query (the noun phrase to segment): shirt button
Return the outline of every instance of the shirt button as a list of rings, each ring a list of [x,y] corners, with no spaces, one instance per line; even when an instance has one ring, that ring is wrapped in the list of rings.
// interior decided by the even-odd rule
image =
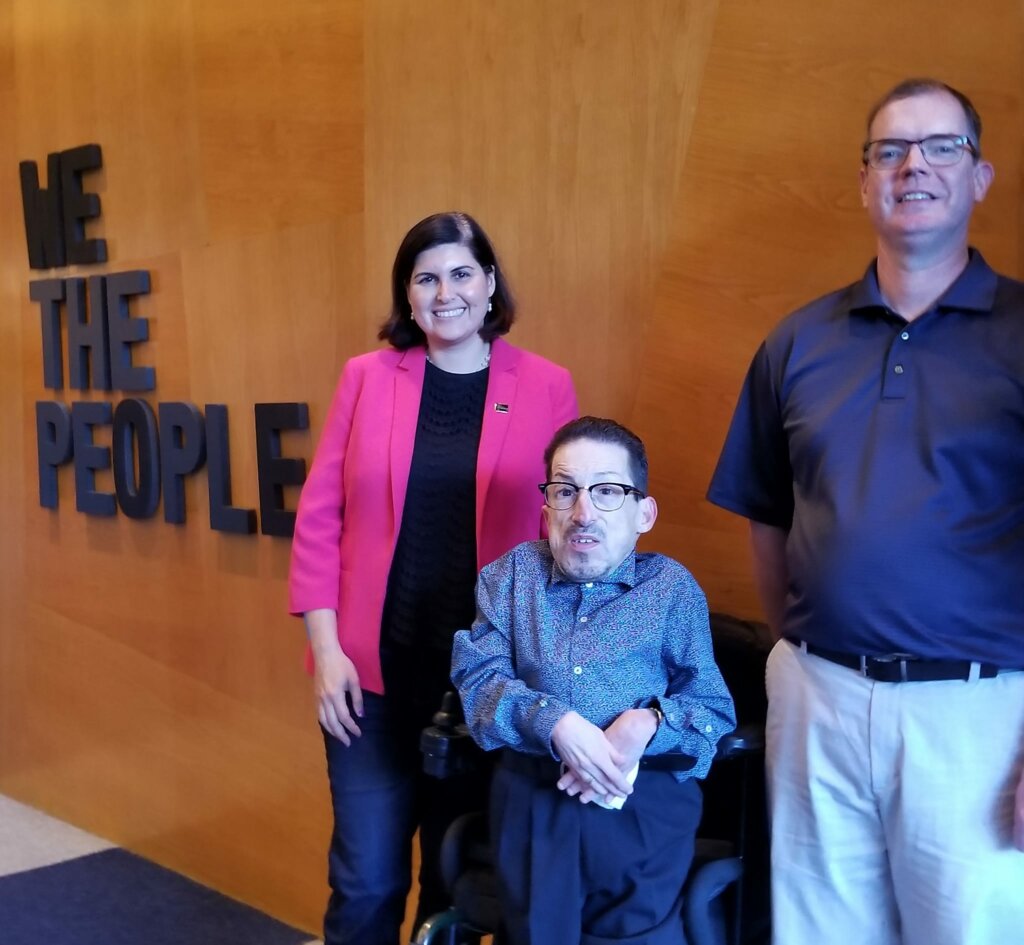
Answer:
[[[588,619],[586,616],[582,616],[578,619],[580,623],[586,623]]]
[[[581,675],[583,671],[583,670],[581,666],[575,666],[573,669],[573,673],[576,675]]]
[[[905,331],[903,331],[900,336],[901,339],[905,341],[909,340],[909,332]]]
[[[540,707],[545,707],[548,705],[548,701],[546,698],[542,698],[539,702]]]
[[[711,725],[709,724],[705,726],[705,732],[709,734],[712,733],[713,729]]]
[[[592,589],[594,585],[593,586],[593,582],[589,582],[584,585],[584,587],[588,589]]]
[[[904,368],[901,364],[897,364],[894,368],[894,373],[901,376],[904,372]]]

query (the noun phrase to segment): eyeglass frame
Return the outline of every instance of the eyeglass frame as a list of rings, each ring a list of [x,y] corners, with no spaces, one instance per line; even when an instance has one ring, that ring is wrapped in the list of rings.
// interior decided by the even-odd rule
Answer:
[[[538,488],[542,494],[545,506],[555,511],[568,511],[575,508],[581,492],[585,491],[589,494],[591,502],[598,511],[611,512],[617,511],[624,507],[626,499],[631,495],[636,495],[638,500],[647,498],[647,494],[632,485],[618,482],[600,482],[587,486],[579,486],[573,483],[560,480],[552,480],[547,482],[538,484]],[[622,504],[610,509],[599,506],[595,500],[593,490],[599,487],[609,485],[618,487],[623,490]],[[546,491],[550,485],[560,485],[567,486],[576,490],[572,503],[564,508],[557,508],[549,503]]]
[[[962,161],[964,152],[969,150],[975,160],[980,159],[980,152],[968,135],[960,135],[939,133],[926,136],[920,139],[886,138],[870,140],[865,142],[862,148],[862,163],[877,170],[891,170],[902,166],[908,157],[913,146],[917,145],[926,163],[931,167],[948,167],[957,165]],[[871,163],[868,153],[871,146],[884,142],[890,142],[905,145],[907,149],[901,160],[894,164],[881,166]],[[954,143],[957,149],[957,158],[948,164],[933,164],[926,154],[922,145],[932,139],[947,139]]]

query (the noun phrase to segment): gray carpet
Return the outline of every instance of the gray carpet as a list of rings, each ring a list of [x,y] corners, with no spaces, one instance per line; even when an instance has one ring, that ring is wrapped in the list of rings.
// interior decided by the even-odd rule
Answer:
[[[0,945],[307,945],[311,936],[199,884],[0,795]]]

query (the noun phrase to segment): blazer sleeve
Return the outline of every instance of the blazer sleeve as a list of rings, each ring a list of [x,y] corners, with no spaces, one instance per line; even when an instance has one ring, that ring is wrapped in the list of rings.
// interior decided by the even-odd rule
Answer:
[[[556,372],[550,385],[551,399],[551,414],[552,424],[549,441],[557,430],[570,421],[580,416],[577,398],[571,374],[568,370],[559,366],[554,366]],[[538,538],[546,540],[549,536],[545,516],[539,511]]]
[[[552,399],[553,433],[566,423],[579,417],[579,411],[577,397],[571,375],[567,369],[560,368],[552,386]]]
[[[352,360],[344,368],[332,399],[310,471],[300,496],[292,545],[289,579],[289,610],[295,616],[319,608],[338,609],[341,565],[340,544],[345,505],[344,482],[345,459],[354,415],[362,388],[362,373]]]

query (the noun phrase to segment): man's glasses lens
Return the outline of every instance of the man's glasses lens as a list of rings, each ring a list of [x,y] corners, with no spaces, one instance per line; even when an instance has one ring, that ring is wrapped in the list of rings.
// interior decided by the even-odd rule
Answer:
[[[865,148],[865,158],[872,167],[879,169],[890,169],[900,167],[906,159],[911,148],[915,143],[919,146],[926,161],[933,166],[949,166],[959,162],[965,149],[974,150],[970,140],[965,136],[933,135],[918,141],[912,141],[904,139],[882,139],[868,143]]]

